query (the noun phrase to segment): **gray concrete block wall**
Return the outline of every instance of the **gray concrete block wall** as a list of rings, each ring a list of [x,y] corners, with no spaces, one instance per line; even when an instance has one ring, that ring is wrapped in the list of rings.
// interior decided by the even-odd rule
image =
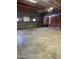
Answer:
[[[18,11],[17,14],[17,19],[18,17],[20,21],[18,22],[17,23],[17,29],[24,29],[22,28],[26,29],[24,28],[30,28],[34,27],[41,26],[41,20],[43,20],[41,14],[37,13],[24,12],[22,12]],[[30,17],[30,22],[28,23],[29,22],[24,22],[23,18],[24,16],[29,17]],[[34,18],[36,19],[36,22],[32,22],[33,17]]]

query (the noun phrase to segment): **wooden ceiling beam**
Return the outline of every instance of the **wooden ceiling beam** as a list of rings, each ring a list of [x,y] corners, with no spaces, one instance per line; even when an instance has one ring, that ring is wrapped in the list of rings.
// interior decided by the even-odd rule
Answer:
[[[42,9],[35,6],[33,6],[26,4],[18,2],[17,3],[17,10],[23,11],[36,12],[42,10]]]
[[[18,2],[16,3],[19,4],[27,6],[38,9],[43,9],[39,6],[35,5],[36,6],[32,5],[28,5],[28,3]]]
[[[39,10],[39,9],[32,7],[27,5],[26,7],[26,5],[18,4],[17,5],[17,10],[20,11],[32,12],[35,12]]]

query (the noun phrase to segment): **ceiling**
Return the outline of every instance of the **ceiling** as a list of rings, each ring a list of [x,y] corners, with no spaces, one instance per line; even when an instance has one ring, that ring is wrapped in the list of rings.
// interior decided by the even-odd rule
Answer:
[[[32,12],[37,12],[38,11],[39,12],[44,10],[44,12],[47,8],[51,7],[60,9],[61,7],[60,8],[61,4],[61,0],[33,0],[37,2],[38,3],[33,3],[28,1],[30,0],[17,0],[17,10],[19,11]]]

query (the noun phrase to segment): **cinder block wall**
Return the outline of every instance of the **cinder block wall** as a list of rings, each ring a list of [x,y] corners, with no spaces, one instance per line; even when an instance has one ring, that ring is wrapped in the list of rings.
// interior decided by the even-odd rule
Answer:
[[[30,23],[22,22],[18,22],[17,25],[17,29],[24,29],[33,28],[37,27],[37,23]]]
[[[42,26],[42,21],[43,19],[42,14],[38,13],[34,13],[26,12],[22,12],[18,11],[17,14],[17,18],[20,18],[20,20],[21,21],[17,22],[17,29],[24,29],[31,28],[35,27]],[[30,17],[31,22],[24,22],[23,19],[24,16],[29,17]],[[36,19],[36,22],[32,22],[33,17],[34,18]]]

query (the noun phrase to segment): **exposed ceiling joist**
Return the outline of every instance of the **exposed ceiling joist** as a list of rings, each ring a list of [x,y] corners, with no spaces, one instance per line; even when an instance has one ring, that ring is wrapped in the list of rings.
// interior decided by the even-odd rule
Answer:
[[[23,5],[20,7],[20,6],[16,9],[20,9],[23,10],[25,9],[25,10],[28,9],[28,5],[30,9],[31,10],[32,10],[35,11],[33,10],[37,11],[41,11],[46,9],[47,8],[51,7],[60,9],[61,7],[60,8],[61,4],[61,0],[33,0],[38,2],[37,3],[33,3],[28,0],[17,0],[17,4],[21,5],[19,4]],[[21,9],[22,7],[23,9]],[[30,8],[30,7],[31,7],[32,8]]]

